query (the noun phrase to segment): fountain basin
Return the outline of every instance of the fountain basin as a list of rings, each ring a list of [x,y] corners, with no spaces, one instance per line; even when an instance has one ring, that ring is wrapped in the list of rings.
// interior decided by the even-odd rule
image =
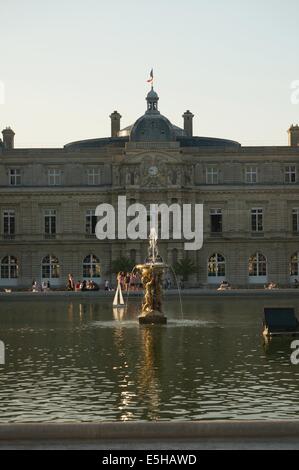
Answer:
[[[144,325],[163,324],[167,324],[167,317],[159,312],[154,311],[145,315],[141,315],[138,317],[139,323],[140,325]]]

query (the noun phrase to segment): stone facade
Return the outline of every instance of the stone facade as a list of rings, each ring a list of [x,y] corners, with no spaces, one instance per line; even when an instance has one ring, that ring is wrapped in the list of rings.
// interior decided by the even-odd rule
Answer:
[[[108,202],[116,206],[118,195],[126,195],[128,204],[134,200],[147,206],[151,203],[204,203],[204,244],[201,250],[187,253],[197,266],[197,273],[189,278],[193,285],[216,284],[225,278],[235,286],[246,286],[272,281],[282,285],[289,285],[297,275],[295,256],[299,250],[299,199],[298,168],[299,150],[296,125],[289,129],[295,133],[288,147],[244,147],[233,141],[190,136],[192,122],[185,123],[185,130],[172,125],[157,109],[158,96],[150,91],[147,99],[148,108],[144,116],[136,121],[135,125],[119,131],[120,115],[115,111],[112,116],[112,137],[71,143],[61,149],[24,149],[14,148],[12,131],[5,130],[0,145],[0,234],[1,286],[29,287],[34,279],[41,281],[48,278],[54,286],[65,285],[68,273],[72,273],[75,279],[83,279],[83,259],[92,254],[100,263],[101,277],[95,280],[101,283],[110,278],[111,261],[123,255],[136,257],[136,263],[145,260],[147,247],[144,241],[117,240],[113,241],[99,241],[94,234],[87,216],[99,203]],[[160,241],[160,252],[165,261],[171,263],[186,256],[181,240]],[[60,276],[53,279],[42,263],[48,255],[58,258]],[[259,264],[256,276],[252,275],[252,262]],[[48,211],[52,214],[56,222],[46,221]],[[210,258],[216,254],[222,255],[216,263]],[[263,255],[254,261],[251,257],[257,254]],[[193,115],[188,110],[187,115],[192,121]],[[225,264],[224,272],[218,262]],[[17,262],[17,270],[13,267]]]

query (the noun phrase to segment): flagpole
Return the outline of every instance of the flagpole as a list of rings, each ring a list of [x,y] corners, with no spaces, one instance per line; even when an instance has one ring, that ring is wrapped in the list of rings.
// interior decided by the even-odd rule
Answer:
[[[153,69],[152,67],[150,74],[150,79],[146,81],[149,83],[151,83],[151,89],[153,90],[154,77],[153,73]]]

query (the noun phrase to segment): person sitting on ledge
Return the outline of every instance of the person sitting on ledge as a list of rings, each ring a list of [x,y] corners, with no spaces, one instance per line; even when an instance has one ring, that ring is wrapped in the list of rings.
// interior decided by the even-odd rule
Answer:
[[[229,285],[228,281],[225,281],[225,280],[221,282],[217,290],[230,290],[231,288],[230,283]]]
[[[99,287],[97,283],[96,283],[92,280],[90,280],[89,287],[90,290],[94,291],[98,291],[99,289]]]
[[[75,291],[77,292],[81,290],[81,282],[79,279],[75,285]]]
[[[32,285],[32,292],[37,292],[41,291],[41,288],[39,284],[36,280],[33,280]]]
[[[278,288],[278,284],[274,283],[275,282],[271,282],[267,284],[263,287],[266,289],[271,289],[269,290],[273,289],[277,289]]]

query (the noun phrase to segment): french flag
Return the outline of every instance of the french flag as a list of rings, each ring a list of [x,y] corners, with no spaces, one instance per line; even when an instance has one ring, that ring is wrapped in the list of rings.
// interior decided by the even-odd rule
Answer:
[[[151,69],[150,76],[150,78],[146,81],[149,83],[153,83],[153,69]]]

